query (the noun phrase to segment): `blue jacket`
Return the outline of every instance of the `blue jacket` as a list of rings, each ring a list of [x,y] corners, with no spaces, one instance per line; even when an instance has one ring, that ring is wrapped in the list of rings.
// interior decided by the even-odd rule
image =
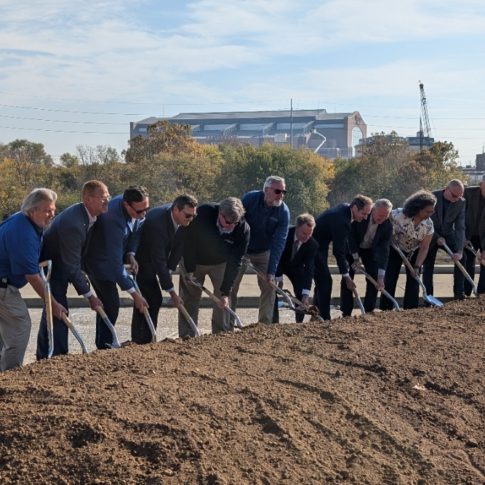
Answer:
[[[248,254],[255,254],[270,250],[270,257],[267,270],[268,274],[276,274],[277,266],[284,248],[288,232],[290,213],[287,206],[284,202],[278,207],[268,207],[264,202],[264,191],[249,191],[241,199],[246,211],[245,218],[250,227],[250,240],[248,248]]]
[[[124,267],[125,257],[128,252],[136,252],[139,241],[139,231],[142,221],[136,220],[132,230],[127,223],[132,220],[123,207],[121,194],[110,201],[107,212],[99,216],[96,222],[85,260],[88,274],[97,280],[116,282],[122,290],[132,289],[133,284]]]
[[[39,261],[41,242],[42,229],[38,227],[26,216],[21,212],[17,212],[0,224],[0,278],[7,278],[9,284],[17,288],[21,288],[26,285],[27,281],[25,275],[39,273]]]

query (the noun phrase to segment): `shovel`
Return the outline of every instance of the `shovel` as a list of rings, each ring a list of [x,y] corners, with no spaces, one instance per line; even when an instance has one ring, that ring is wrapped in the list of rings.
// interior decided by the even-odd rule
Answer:
[[[147,307],[144,307],[144,315],[152,337],[152,343],[156,342],[156,330],[154,324]],[[135,289],[138,294],[143,297],[138,284],[136,280],[136,275],[131,272],[131,265],[125,265],[125,270],[126,268],[129,275],[132,280]]]
[[[109,318],[104,310],[102,306],[98,306],[94,309],[99,315],[112,334],[112,342],[110,345],[111,348],[122,348],[120,343],[115,329]],[[88,275],[84,273],[88,284],[91,289],[92,287]]]
[[[79,343],[81,347],[82,351],[83,354],[87,353],[87,350],[83,340],[77,330],[74,326],[72,322],[69,318],[65,313],[62,313],[62,319],[67,327],[71,330],[72,333]]]
[[[217,304],[221,303],[221,300],[212,292],[198,281],[194,279],[188,278],[186,274],[184,274],[185,280],[194,285],[198,287],[208,295],[210,299],[211,299]],[[239,328],[243,328],[242,322],[239,316],[229,307],[225,307],[225,310],[233,317],[237,327]],[[231,331],[224,322],[224,331]]]
[[[478,297],[477,288],[473,280],[470,275],[460,261],[454,261],[454,263],[457,267],[462,273],[471,285],[472,286],[472,290],[476,297],[477,295]],[[451,258],[453,258],[453,253],[447,244],[443,244],[443,247],[450,257]]]
[[[52,301],[50,282],[49,284],[52,268],[52,260],[47,260],[39,263],[40,274],[43,281],[45,290],[44,294],[46,317],[47,326],[48,342],[48,353],[47,357],[50,358],[52,357],[54,350],[53,324]],[[44,268],[47,268],[47,273],[45,273]]]
[[[352,291],[353,294],[355,298],[356,299],[362,315],[363,315],[366,313],[361,299],[359,295],[356,287],[354,287]]]
[[[405,265],[408,269],[410,273],[415,279],[417,281],[423,292],[423,297],[424,301],[432,306],[439,307],[443,307],[443,303],[438,299],[432,295],[428,295],[424,284],[420,278],[416,273],[413,267],[408,259],[404,254],[400,248],[393,244],[392,246],[397,253],[399,254]]]
[[[358,267],[354,267],[355,272],[359,272],[365,276],[378,290],[391,301],[393,305],[395,310],[399,311],[400,309],[398,302],[392,297],[388,291],[383,288],[381,290],[376,280],[362,268],[359,265]]]
[[[324,319],[320,315],[318,309],[313,305],[310,307],[278,286],[278,285],[273,282],[269,282],[267,281],[264,273],[255,267],[249,259],[247,259],[247,264],[255,271],[257,275],[273,288],[277,293],[281,295],[286,302],[289,308],[294,311],[302,311],[307,314],[311,316],[311,320],[317,320],[322,323],[326,323]],[[298,305],[298,308],[294,305]]]

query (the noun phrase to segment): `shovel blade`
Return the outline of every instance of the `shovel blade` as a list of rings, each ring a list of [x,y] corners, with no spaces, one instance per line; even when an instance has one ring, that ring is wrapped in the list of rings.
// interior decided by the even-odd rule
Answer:
[[[424,300],[432,306],[442,308],[444,305],[441,301],[432,295],[426,295],[424,298]]]

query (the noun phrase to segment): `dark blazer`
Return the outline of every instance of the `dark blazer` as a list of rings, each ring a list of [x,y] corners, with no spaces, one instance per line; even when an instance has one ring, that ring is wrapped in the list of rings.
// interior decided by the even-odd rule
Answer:
[[[82,203],[77,203],[67,208],[54,218],[52,224],[48,227],[43,236],[42,259],[51,259],[53,263],[53,274],[56,278],[65,279],[73,284],[78,294],[86,294],[90,289],[82,271],[82,259],[87,249],[88,243],[88,236],[89,220],[86,208]]]
[[[474,236],[478,236],[480,240],[481,248],[485,248],[485,214],[484,205],[482,205],[480,201],[482,197],[481,196],[480,186],[466,187],[464,195],[466,202],[465,231],[466,235],[466,239],[469,240]]]
[[[139,275],[141,279],[148,280],[155,279],[158,275],[159,283],[163,290],[167,291],[173,287],[173,283],[170,271],[175,269],[182,255],[184,238],[186,233],[186,227],[179,227],[176,232],[171,214],[172,203],[149,210],[140,231],[140,242],[136,254],[136,258],[139,264]]]
[[[466,202],[464,198],[460,198],[455,202],[450,202],[444,218],[443,215],[443,209],[444,203],[443,190],[439,190],[433,192],[437,199],[435,210],[431,217],[434,227],[432,243],[435,244],[439,237],[445,238],[448,245],[454,250],[460,252],[463,250],[465,239],[465,212]]]
[[[188,226],[186,240],[184,248],[184,267],[189,272],[193,272],[198,264],[205,265],[215,265],[226,262],[226,266],[223,280],[220,290],[222,295],[229,295],[241,265],[242,258],[247,251],[250,238],[250,227],[243,217],[230,233],[220,233],[217,223],[219,212],[219,204],[209,203],[198,207],[196,219]]]
[[[333,245],[333,253],[336,258],[340,273],[345,274],[349,272],[349,266],[346,257],[348,253],[348,242],[351,232],[351,211],[350,204],[346,203],[342,203],[331,208],[325,211],[316,218],[316,225],[313,236],[317,241],[319,245],[319,249],[326,255],[328,255],[328,249],[331,241]]]
[[[314,273],[315,256],[318,249],[318,242],[312,237],[306,242],[301,244],[292,261],[291,257],[295,234],[295,226],[290,226],[284,250],[280,259],[276,274],[277,277],[282,276],[284,274],[288,276],[292,282],[297,279],[298,286],[304,289],[310,290]]]
[[[141,225],[141,220],[136,220],[132,229],[127,225],[131,219],[122,206],[122,196],[120,195],[110,201],[107,212],[99,216],[96,223],[86,256],[86,267],[90,276],[98,280],[116,282],[122,290],[128,290],[134,286],[124,267],[125,255],[129,252],[136,252],[139,240],[139,229]]]
[[[393,226],[389,219],[378,225],[372,244],[372,254],[374,259],[377,264],[378,269],[386,270],[389,255]],[[351,232],[352,236],[350,240],[350,250],[352,254],[359,252],[360,245],[362,242],[366,233],[371,215],[369,215],[367,219],[360,222],[353,222],[351,225]]]

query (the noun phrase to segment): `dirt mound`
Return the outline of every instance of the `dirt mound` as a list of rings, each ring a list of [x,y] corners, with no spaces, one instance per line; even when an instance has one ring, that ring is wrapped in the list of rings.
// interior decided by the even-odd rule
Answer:
[[[133,484],[186,483],[215,484],[333,483],[476,484],[485,483],[484,378],[483,358],[485,299],[448,304],[444,309],[428,309],[380,314],[335,321],[329,329],[319,324],[254,326],[237,333],[180,341],[166,341],[146,346],[131,345],[123,349],[55,358],[0,375],[0,483]]]

